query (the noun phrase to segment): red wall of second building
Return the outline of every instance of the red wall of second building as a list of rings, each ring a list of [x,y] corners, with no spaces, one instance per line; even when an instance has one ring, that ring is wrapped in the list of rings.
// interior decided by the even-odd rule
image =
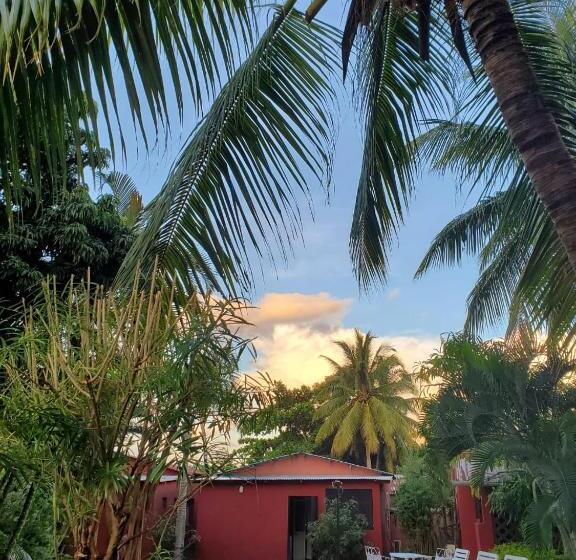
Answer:
[[[494,534],[492,518],[487,504],[488,492],[482,489],[480,496],[475,497],[468,485],[458,485],[455,490],[456,494],[456,505],[459,521],[461,541],[461,547],[470,551],[470,558],[476,558],[478,550],[489,551],[494,547]]]
[[[197,560],[222,560],[222,558],[235,558],[243,560],[283,560],[287,558],[288,542],[288,500],[290,496],[317,496],[318,514],[323,513],[325,506],[325,491],[331,484],[326,482],[280,483],[269,483],[256,484],[224,483],[203,488],[195,498],[196,512],[196,528],[200,540],[197,547]],[[345,489],[371,489],[373,502],[373,529],[366,532],[364,542],[383,548],[380,484],[376,482],[351,482],[343,484]]]

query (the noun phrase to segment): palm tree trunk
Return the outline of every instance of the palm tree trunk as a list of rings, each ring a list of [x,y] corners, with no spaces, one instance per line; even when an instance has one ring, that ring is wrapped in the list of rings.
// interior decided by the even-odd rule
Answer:
[[[178,505],[176,513],[175,541],[174,560],[183,560],[184,556],[185,538],[187,519],[188,480],[185,472],[181,472],[179,475],[178,484]]]
[[[522,43],[507,0],[462,0],[464,16],[487,75],[490,81],[512,140],[523,160],[527,171],[540,198],[550,215],[572,265],[576,271],[576,163],[565,146],[558,127],[551,112],[545,107],[544,99],[539,90],[536,77],[531,67]]]
[[[369,451],[368,446],[366,446],[366,465],[368,468],[372,468],[372,462],[370,450]]]

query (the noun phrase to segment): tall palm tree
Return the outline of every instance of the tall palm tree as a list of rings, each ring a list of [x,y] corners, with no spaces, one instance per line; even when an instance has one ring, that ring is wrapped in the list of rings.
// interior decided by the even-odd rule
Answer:
[[[398,460],[399,452],[412,444],[415,432],[415,421],[412,416],[416,410],[414,395],[415,388],[411,377],[392,348],[384,344],[376,347],[375,337],[368,333],[364,336],[356,329],[353,344],[343,341],[334,342],[342,351],[345,361],[341,364],[330,358],[324,357],[333,367],[334,373],[323,382],[320,394],[324,401],[317,410],[317,417],[324,420],[316,439],[318,445],[332,438],[331,454],[337,458],[349,454],[364,459],[367,466],[371,469],[373,456],[383,455],[386,469],[392,471]]]
[[[549,335],[569,343],[573,342],[576,331],[576,282],[570,262],[551,219],[535,192],[528,175],[504,127],[489,116],[496,107],[486,110],[488,100],[485,92],[472,86],[459,101],[457,113],[449,120],[436,121],[433,128],[422,135],[417,142],[420,154],[431,163],[435,170],[453,172],[459,181],[484,190],[479,203],[447,224],[434,240],[416,273],[420,277],[433,267],[459,264],[465,255],[479,255],[480,276],[468,299],[468,316],[465,329],[474,333],[501,320],[508,313],[510,333],[523,322],[530,321],[534,328],[546,327]],[[562,135],[572,154],[576,154],[574,104],[576,97],[573,46],[573,35],[566,33],[574,19],[573,9],[557,15],[554,21],[554,32],[535,59],[534,65],[540,75],[560,65],[566,70],[550,81],[542,80],[541,91],[551,104],[555,117],[563,123]]]

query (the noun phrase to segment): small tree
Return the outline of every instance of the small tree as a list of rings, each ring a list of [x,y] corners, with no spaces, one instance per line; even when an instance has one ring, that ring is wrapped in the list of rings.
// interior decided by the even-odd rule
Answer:
[[[445,538],[438,538],[434,520],[434,514],[449,503],[450,495],[450,486],[446,476],[434,472],[426,458],[420,455],[411,455],[406,461],[400,472],[404,477],[394,497],[394,507],[397,518],[406,536],[412,540],[415,548],[431,551],[441,543]]]
[[[27,481],[48,486],[53,492],[57,531],[65,540],[65,551],[78,559],[89,560],[100,556],[98,541],[99,524],[106,522],[109,538],[103,560],[140,560],[143,539],[152,532],[144,515],[165,469],[170,465],[187,474],[189,465],[203,472],[221,468],[230,456],[220,445],[233,423],[237,423],[264,395],[247,379],[238,377],[238,362],[247,343],[235,335],[238,325],[233,306],[223,299],[192,297],[175,305],[174,290],[158,275],[143,290],[136,284],[125,293],[106,293],[101,287],[85,283],[69,286],[62,299],[56,285],[44,284],[44,298],[28,311],[23,336],[0,351],[0,366],[6,371],[6,382],[0,391],[0,449],[10,451],[10,457],[1,457],[23,471]]]
[[[309,532],[311,545],[318,560],[354,560],[363,558],[363,536],[367,526],[366,518],[358,512],[357,503],[353,500],[341,501],[338,506],[335,500],[330,500],[325,511],[316,522],[309,523]]]

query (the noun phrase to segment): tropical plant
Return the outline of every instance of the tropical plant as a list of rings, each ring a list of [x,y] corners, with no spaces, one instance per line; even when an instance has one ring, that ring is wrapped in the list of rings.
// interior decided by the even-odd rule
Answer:
[[[311,522],[307,528],[311,546],[319,560],[331,560],[342,558],[353,560],[359,560],[364,557],[363,538],[364,532],[367,527],[367,522],[364,516],[358,512],[358,506],[354,500],[345,500],[338,504],[333,500],[329,500],[327,504],[326,510],[317,521]]]
[[[524,519],[528,511],[533,498],[533,494],[531,480],[524,474],[517,472],[510,475],[500,483],[494,486],[488,497],[488,504],[491,512],[501,519],[506,520],[511,527],[519,527]]]
[[[398,462],[400,453],[410,447],[414,440],[416,423],[414,417],[416,410],[415,388],[412,378],[406,371],[397,355],[392,348],[384,344],[376,346],[375,337],[368,333],[364,335],[356,329],[353,344],[343,341],[336,341],[346,360],[341,364],[330,358],[324,357],[332,365],[334,372],[320,387],[319,397],[321,403],[316,412],[316,417],[324,420],[315,439],[318,445],[332,437],[331,454],[337,458],[349,453],[358,460],[363,460],[368,467],[372,467],[372,457],[377,455],[377,464],[391,471]]]
[[[236,0],[220,3],[183,0],[168,4],[161,0],[139,0],[135,1],[105,0],[99,3],[67,0],[38,3],[31,0],[4,4],[0,16],[0,54],[2,77],[0,104],[3,108],[0,118],[0,176],[13,176],[14,181],[5,192],[8,201],[19,200],[18,170],[22,163],[19,152],[21,135],[25,138],[24,149],[37,192],[43,188],[38,163],[43,155],[50,163],[52,173],[64,174],[68,147],[65,131],[67,123],[71,124],[74,142],[79,149],[85,139],[78,125],[83,120],[85,128],[97,131],[97,101],[108,131],[109,141],[114,142],[113,128],[116,120],[122,151],[124,142],[117,100],[118,91],[123,91],[126,95],[134,127],[138,128],[147,146],[150,139],[146,136],[143,115],[149,113],[157,130],[170,122],[166,91],[174,92],[180,115],[183,109],[183,81],[187,84],[191,101],[199,109],[204,98],[212,93],[226,72],[231,70],[237,57],[251,41],[253,25],[251,3]],[[119,66],[118,72],[112,71],[115,59]],[[171,87],[166,85],[166,74],[170,77]],[[94,147],[98,146],[99,138],[96,134]],[[163,71],[162,57],[167,64]]]
[[[66,128],[66,174],[62,176],[55,175],[48,159],[43,156],[37,163],[43,188],[39,198],[35,195],[30,163],[25,148],[25,138],[21,138],[21,161],[18,178],[21,183],[21,197],[17,207],[9,205],[6,194],[15,180],[10,177],[0,183],[0,336],[7,336],[9,327],[19,330],[22,326],[23,300],[31,302],[41,290],[42,281],[49,276],[54,277],[58,287],[63,289],[72,277],[83,278],[89,269],[93,281],[108,287],[112,282],[134,238],[134,232],[124,216],[124,208],[117,208],[118,199],[109,194],[102,194],[96,201],[91,197],[89,185],[83,180],[83,169],[95,171],[106,169],[110,161],[110,151],[101,148],[90,150],[93,134],[81,130],[84,141],[77,152],[69,123]]]
[[[447,474],[447,469],[434,470],[430,460],[422,453],[413,453],[404,459],[399,471],[398,486],[393,498],[393,505],[394,513],[404,534],[410,541],[410,545],[413,549],[432,552],[453,538],[453,533],[449,533],[452,525],[448,522],[444,528],[445,530],[440,535],[434,522],[435,517],[439,518],[438,512],[447,520],[452,516],[450,508],[452,495],[452,489]]]
[[[322,422],[315,417],[315,404],[317,400],[317,388],[303,385],[299,388],[289,389],[282,381],[275,381],[270,391],[270,403],[246,418],[244,422],[239,426],[240,436],[238,453],[244,463],[252,463],[298,452],[312,452],[316,450],[315,437]]]
[[[0,507],[0,550],[4,553],[10,548],[14,551],[20,548],[28,555],[35,560],[50,560],[54,558],[53,526],[53,513],[49,494],[43,491],[36,492],[27,512],[25,521],[18,527],[18,522],[21,517],[22,507],[27,500],[28,486],[21,483],[12,485]]]
[[[27,481],[52,490],[56,518],[55,523],[65,551],[78,558],[140,558],[143,537],[154,528],[145,524],[146,506],[168,465],[187,473],[189,467],[208,475],[228,462],[230,453],[222,447],[231,426],[266,397],[261,386],[237,375],[238,361],[247,344],[232,332],[238,328],[234,305],[222,299],[191,297],[176,313],[171,295],[175,291],[157,274],[145,291],[134,286],[121,294],[104,291],[102,287],[86,283],[70,284],[62,298],[53,284],[44,283],[44,296],[27,312],[24,334],[1,350],[0,363],[7,379],[0,395],[0,457],[4,465],[18,470]],[[98,524],[106,522],[109,539],[106,551],[98,550]]]
[[[180,111],[183,105],[180,68],[184,67],[193,102],[198,107],[213,96],[224,75],[232,75],[192,134],[165,185],[143,217],[144,230],[126,265],[122,281],[140,264],[146,272],[158,261],[180,287],[188,289],[200,283],[229,288],[250,283],[249,247],[270,255],[275,240],[284,254],[299,226],[295,193],[307,190],[306,170],[319,178],[329,173],[333,139],[332,117],[334,46],[338,34],[324,25],[306,25],[293,0],[287,0],[252,50],[258,13],[252,3],[233,0],[222,4],[180,0],[167,6],[159,0],[80,2],[35,3],[28,0],[6,4],[0,16],[0,54],[3,66],[2,105],[6,110],[0,115],[2,176],[16,178],[5,194],[8,204],[22,193],[18,181],[20,135],[24,137],[35,185],[39,188],[38,154],[45,153],[56,175],[65,164],[65,122],[69,118],[77,146],[82,141],[78,121],[96,123],[96,98],[112,139],[113,120],[119,120],[111,58],[117,56],[132,118],[143,134],[142,105],[146,105],[157,129],[168,121],[165,83],[160,60],[165,57]],[[565,123],[543,91],[568,69],[560,59],[543,68],[536,61],[548,43],[554,23],[548,3],[523,0],[467,0],[448,0],[443,8],[430,0],[411,2],[351,0],[342,38],[343,75],[355,61],[356,91],[365,134],[365,148],[352,224],[351,253],[360,283],[387,278],[387,250],[403,218],[419,164],[413,141],[421,129],[421,121],[445,110],[453,90],[450,44],[476,75],[493,108],[485,112],[493,121],[504,124],[572,265],[576,264],[573,188],[576,169],[565,133]],[[310,24],[327,0],[314,0],[304,15]],[[465,31],[469,31],[479,57],[469,58]],[[511,72],[501,72],[500,53],[505,52]],[[554,160],[554,173],[545,163]],[[349,56],[357,45],[357,57]]]
[[[419,154],[431,161],[434,170],[454,172],[459,183],[483,188],[484,198],[474,207],[451,221],[436,237],[417,271],[419,277],[433,267],[459,264],[465,255],[479,255],[480,277],[469,296],[466,329],[477,335],[481,329],[498,323],[505,315],[509,314],[509,332],[528,320],[536,328],[546,328],[549,334],[569,343],[575,335],[576,297],[574,272],[551,219],[535,192],[529,177],[504,126],[497,118],[497,108],[489,103],[488,89],[472,86],[467,88],[452,120],[434,121],[434,127],[418,139]],[[574,82],[573,37],[565,31],[574,17],[574,8],[570,5],[555,14],[553,28],[547,38],[538,37],[538,43],[526,25],[520,28],[524,43],[530,45],[532,65],[539,79],[540,89],[561,127],[562,136],[571,153],[575,154],[574,130],[576,130],[573,109],[575,98]]]
[[[189,138],[161,191],[145,210],[141,220],[145,227],[129,254],[117,284],[127,282],[139,265],[145,272],[152,269],[155,262],[169,273],[174,283],[186,293],[205,282],[223,288],[245,287],[250,284],[249,247],[254,244],[258,254],[271,254],[276,242],[284,256],[299,225],[299,215],[295,203],[298,194],[309,195],[306,170],[320,180],[330,175],[331,163],[327,146],[332,144],[334,135],[331,110],[334,95],[330,78],[335,62],[335,31],[323,25],[307,25],[300,13],[293,9],[296,0],[291,0],[275,11],[272,21],[251,53],[220,92],[204,118]]]
[[[560,557],[552,550],[535,548],[522,543],[507,543],[505,544],[501,544],[494,547],[493,552],[497,553],[499,557],[504,557],[507,555],[523,557],[529,560],[560,560]]]
[[[448,25],[435,1],[401,2],[352,0],[342,40],[344,70],[351,59],[355,61],[355,94],[365,133],[363,161],[354,211],[350,247],[356,273],[362,285],[387,277],[387,250],[401,222],[412,190],[414,174],[420,168],[414,141],[422,129],[421,122],[447,110],[456,66],[450,64],[450,33],[461,56],[470,68],[478,61],[477,78],[489,119],[504,127],[553,223],[570,262],[576,263],[576,254],[571,215],[573,208],[571,185],[576,174],[576,166],[561,135],[565,122],[539,88],[540,81],[547,86],[566,70],[564,59],[539,68],[542,51],[548,48],[552,26],[549,8],[538,2],[500,0],[486,8],[483,0],[448,1],[445,6]],[[252,248],[261,253],[271,251],[271,240],[277,241],[284,255],[294,228],[298,229],[297,210],[290,183],[304,188],[301,172],[306,169],[319,178],[324,172],[331,152],[332,122],[329,116],[334,35],[321,26],[312,29],[304,26],[292,0],[283,6],[257,46],[226,85],[186,145],[161,193],[148,208],[145,220],[147,227],[126,264],[127,274],[139,263],[151,268],[156,258],[184,289],[201,279],[226,285],[251,282],[247,258]],[[555,158],[557,174],[544,179],[548,172],[537,152],[544,149]],[[469,60],[462,21],[466,20],[479,56]],[[499,52],[510,53],[506,65],[514,68],[514,79],[500,72]],[[305,14],[310,22],[327,0],[315,0]],[[349,59],[354,42],[359,56]]]
[[[576,450],[575,425],[576,387],[574,383],[575,362],[571,356],[562,353],[525,332],[508,341],[482,343],[462,335],[452,336],[445,340],[441,352],[432,357],[423,369],[423,376],[434,383],[435,391],[424,407],[422,431],[430,450],[448,459],[467,453],[472,465],[471,483],[477,487],[483,485],[488,468],[498,467],[512,473],[518,473],[533,486],[533,500],[523,522],[523,531],[529,541],[551,545],[552,527],[560,531],[565,552],[572,556],[575,551],[576,519],[574,511],[576,486],[570,481],[575,480]]]

